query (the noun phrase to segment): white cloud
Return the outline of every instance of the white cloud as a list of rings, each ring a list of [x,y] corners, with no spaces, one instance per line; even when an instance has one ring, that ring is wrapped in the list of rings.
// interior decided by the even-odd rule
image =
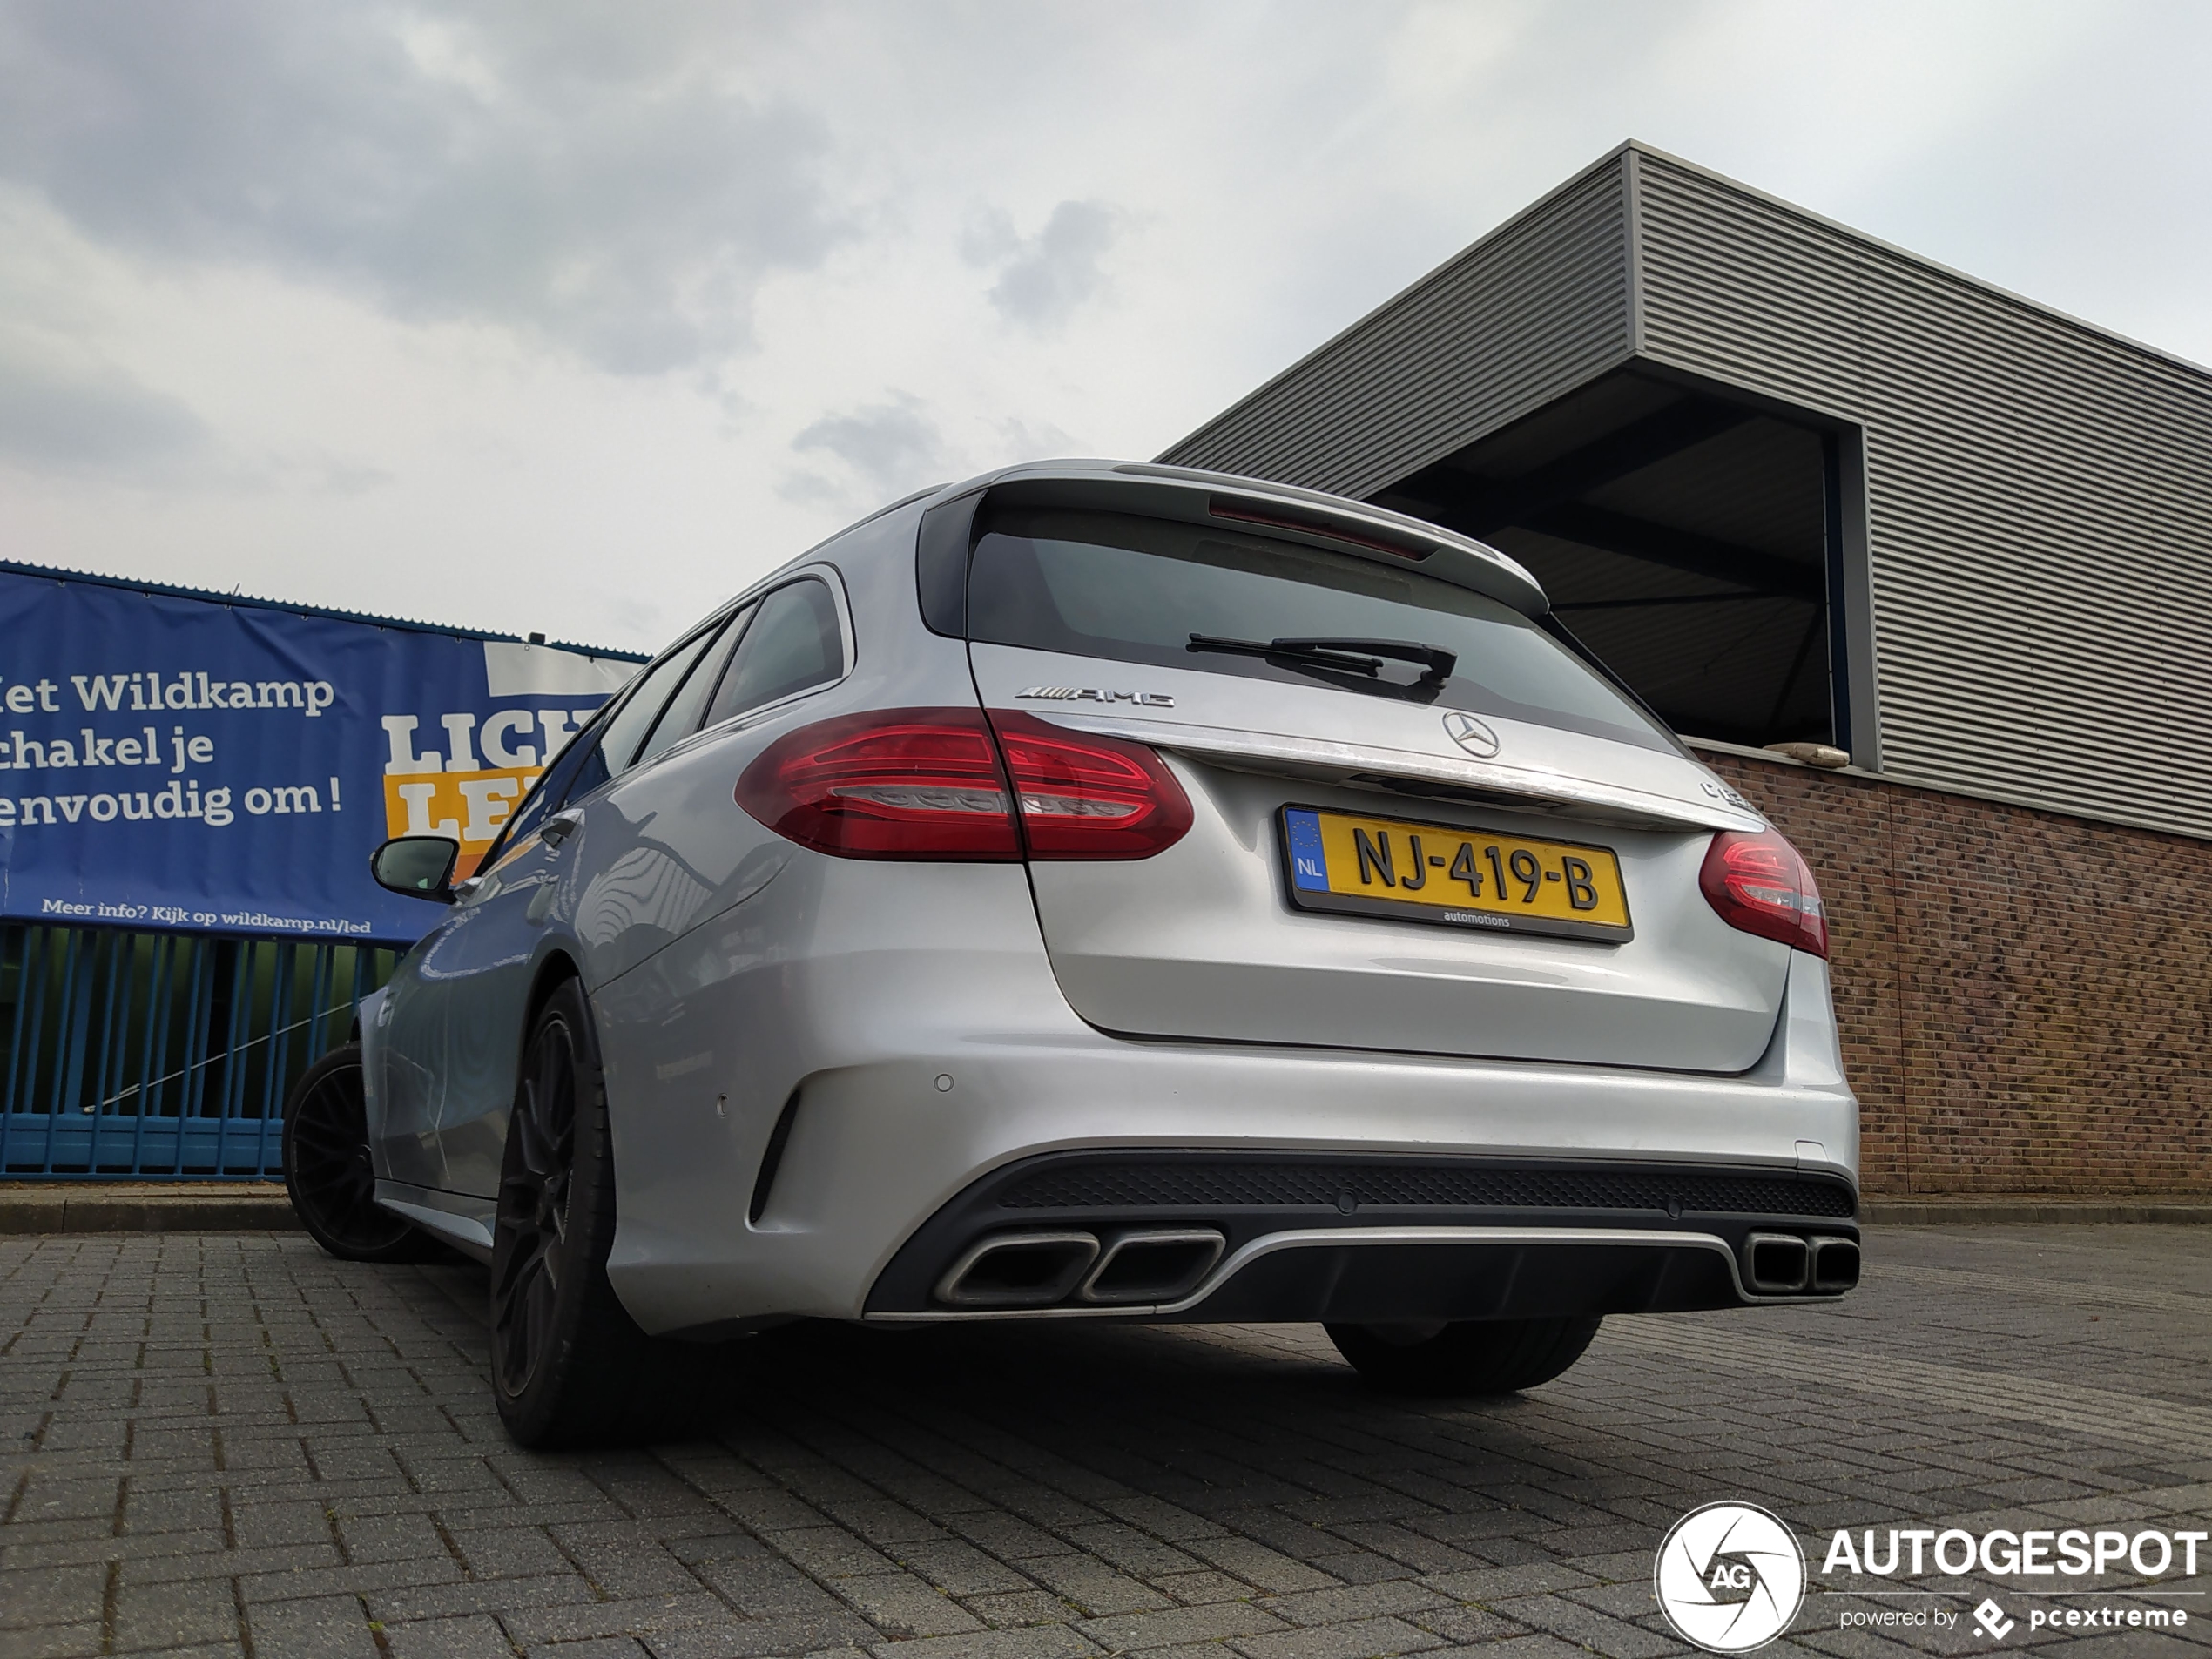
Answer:
[[[944,482],[946,440],[920,399],[899,392],[886,401],[818,419],[792,437],[791,448],[802,455],[822,455],[834,459],[861,484],[867,498],[896,498],[934,482]],[[814,470],[793,472],[784,492],[803,501],[849,503],[854,497]]]
[[[63,236],[47,234],[57,228],[37,202],[0,194],[0,246],[14,249],[14,257],[0,260],[0,466],[38,468],[72,476],[90,473],[140,478],[203,456],[211,446],[208,428],[181,398],[147,381],[100,343],[108,318],[88,281],[98,262]]]
[[[10,92],[0,103],[0,165],[105,240],[144,251],[216,260],[246,259],[349,287],[400,314],[427,320],[478,318],[533,330],[614,372],[658,372],[726,351],[747,338],[751,289],[768,270],[813,266],[841,233],[814,175],[826,144],[819,119],[782,98],[758,96],[716,71],[770,31],[744,26],[718,39],[640,19],[617,37],[572,10],[510,8],[497,26],[427,23],[388,4],[307,10],[276,0],[219,0],[196,7],[107,8],[36,1],[0,12],[0,56]]]
[[[0,11],[0,508],[16,556],[619,644],[655,644],[712,602],[850,518],[918,485],[1049,452],[1149,455],[1630,133],[2074,313],[2202,360],[2212,356],[2211,226],[2176,206],[2212,194],[2212,105],[2197,87],[2212,16],[2192,5],[1705,0],[1679,3],[1136,3],[979,8],[946,3],[724,4],[627,9],[507,0],[456,13],[381,2],[305,11],[269,0],[148,9],[25,0]]]
[[[138,469],[172,462],[205,444],[206,428],[183,402],[151,388],[124,369],[17,328],[0,326],[0,455],[19,465],[42,465],[62,469]]]
[[[1058,203],[1037,234],[1025,238],[1016,234],[1004,212],[986,214],[964,241],[963,252],[973,263],[995,267],[997,278],[988,294],[993,305],[1010,320],[1038,329],[1055,328],[1067,322],[1077,307],[1097,293],[1107,281],[1102,261],[1112,245],[1123,215],[1109,203],[1070,200]]]

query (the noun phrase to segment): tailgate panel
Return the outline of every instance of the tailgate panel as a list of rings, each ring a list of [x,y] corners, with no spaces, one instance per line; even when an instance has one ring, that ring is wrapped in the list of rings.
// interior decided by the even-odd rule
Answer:
[[[1078,708],[1113,714],[1118,730],[1153,743],[1184,786],[1195,812],[1191,832],[1161,855],[1125,862],[1037,861],[1029,869],[1052,968],[1074,1009],[1089,1022],[1118,1034],[1719,1072],[1747,1070],[1764,1054],[1780,1009],[1790,949],[1728,928],[1704,901],[1696,882],[1714,809],[1735,815],[1701,786],[1706,775],[1689,760],[1501,721],[1502,754],[1535,779],[1620,774],[1655,801],[1679,799],[1686,824],[1595,823],[1542,799],[1439,800],[1420,778],[1397,794],[1368,766],[1356,788],[1279,760],[1264,734],[1315,730],[1379,751],[1453,754],[1436,710],[1329,691],[976,644],[970,650],[984,704],[1082,724]],[[1570,938],[1298,909],[1283,845],[1282,813],[1287,806],[1464,830],[1476,845],[1596,846],[1615,855],[1633,932],[1623,939]],[[1208,732],[1204,753],[1177,750],[1178,725]],[[1253,732],[1251,754],[1224,753],[1222,732]],[[1038,688],[1097,691],[1085,700],[1022,698]]]

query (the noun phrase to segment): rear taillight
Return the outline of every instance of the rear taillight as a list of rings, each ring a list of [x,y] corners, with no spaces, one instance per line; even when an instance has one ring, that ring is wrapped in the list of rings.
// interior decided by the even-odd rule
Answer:
[[[772,743],[747,766],[736,788],[737,802],[754,817],[786,838],[825,853],[855,858],[1018,861],[1020,855],[1003,776],[988,725],[979,710],[920,708],[839,717],[796,730]]]
[[[747,812],[786,838],[836,856],[924,860],[1015,861],[1023,854],[1047,860],[1132,859],[1150,856],[1178,840],[1192,822],[1188,798],[1156,754],[1143,745],[1068,731],[1017,711],[986,718],[975,709],[921,708],[840,717],[789,732],[757,756],[738,781],[736,799]],[[1020,826],[1009,808],[1008,773],[1020,803]]]
[[[1822,902],[1812,873],[1794,847],[1783,836],[1770,831],[1756,833],[1723,832],[1715,835],[1700,872],[1700,887],[1714,909],[1730,927],[1779,941],[1824,958],[1828,954],[1828,934]]]
[[[1115,860],[1147,858],[1175,844],[1192,826],[1191,807],[1184,789],[1153,750],[1143,745],[1057,727],[1022,711],[996,711],[989,717],[1019,797],[1023,835],[1030,858],[1041,860]]]

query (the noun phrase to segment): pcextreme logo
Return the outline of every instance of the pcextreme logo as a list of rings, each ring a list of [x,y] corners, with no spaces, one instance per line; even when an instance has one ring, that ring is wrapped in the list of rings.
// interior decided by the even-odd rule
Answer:
[[[1737,1655],[1764,1646],[1789,1628],[1804,1601],[1807,1571],[1802,1550],[1791,1529],[1771,1513],[1752,1505],[1718,1501],[1694,1510],[1676,1522],[1660,1544],[1654,1568],[1655,1595],[1668,1621],[1683,1639],[1709,1652]]]

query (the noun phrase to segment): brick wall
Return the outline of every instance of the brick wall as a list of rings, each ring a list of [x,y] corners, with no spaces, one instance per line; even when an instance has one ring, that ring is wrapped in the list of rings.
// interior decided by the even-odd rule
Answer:
[[[1700,755],[1792,839],[1816,871],[1831,919],[1834,982],[1847,1070],[1862,1104],[1864,1184],[1870,1194],[2202,1194],[2212,1184],[2212,843],[1711,751]]]

